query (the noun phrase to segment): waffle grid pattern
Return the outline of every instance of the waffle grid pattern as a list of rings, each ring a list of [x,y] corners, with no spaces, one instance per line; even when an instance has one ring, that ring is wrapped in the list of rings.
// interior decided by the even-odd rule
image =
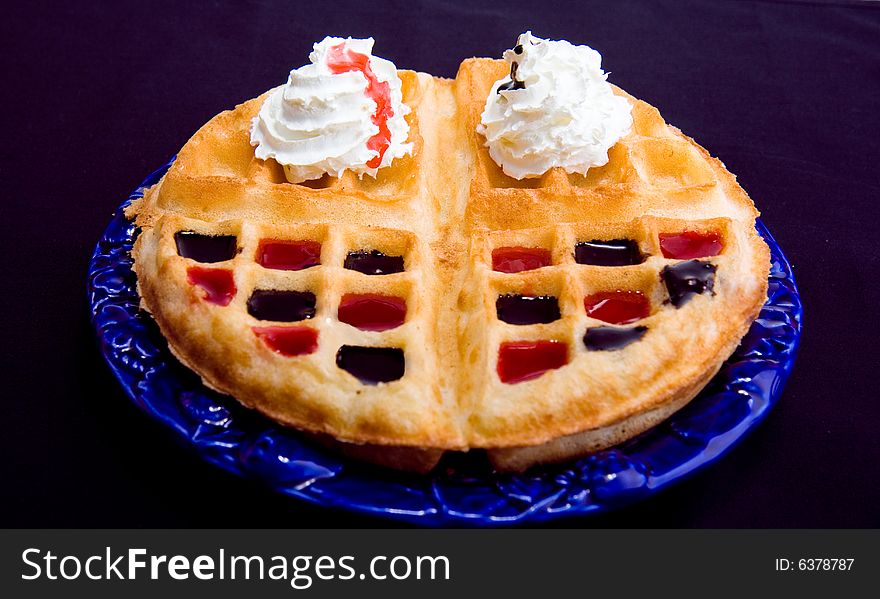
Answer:
[[[426,326],[426,312],[418,289],[425,274],[425,247],[413,234],[402,231],[392,231],[350,226],[312,225],[297,225],[292,227],[270,226],[238,220],[214,223],[168,216],[156,228],[160,237],[161,253],[171,261],[179,261],[187,266],[196,265],[232,271],[236,286],[235,296],[228,306],[216,309],[240,311],[250,326],[307,326],[317,331],[319,336],[318,350],[314,356],[297,356],[323,363],[333,362],[336,350],[343,345],[374,347],[391,347],[404,349],[407,368],[429,369],[432,361],[424,344],[414,343],[415,331]],[[400,326],[382,332],[361,330],[338,320],[336,312],[344,294],[375,294],[396,296],[405,300],[407,307],[406,321]],[[247,300],[255,290],[312,292],[316,298],[315,313],[312,318],[294,322],[280,322],[260,320],[248,314]],[[257,248],[261,240],[284,241],[313,241],[321,244],[320,264],[301,270],[285,270],[265,268],[257,262]],[[179,255],[173,236],[180,231],[191,231],[208,236],[235,235],[239,250],[231,260],[206,264]],[[380,275],[369,275],[342,267],[348,252],[374,249],[404,258],[404,272]]]
[[[657,110],[643,102],[632,99],[634,106],[634,121],[632,133],[609,150],[609,162],[604,166],[591,168],[586,175],[570,174],[559,168],[552,168],[540,177],[517,180],[506,175],[491,157],[487,148],[480,143],[476,149],[478,168],[474,191],[501,196],[518,194],[518,190],[533,190],[541,196],[566,197],[583,197],[603,186],[622,186],[651,188],[663,190],[683,190],[715,185],[715,177],[702,156],[689,142],[673,136]],[[482,105],[478,103],[469,108],[472,122],[478,123]],[[482,73],[476,77],[486,83]]]
[[[679,263],[684,260],[663,257],[658,236],[663,233],[680,233],[687,231],[719,234],[723,244],[735,238],[729,233],[730,221],[724,218],[696,221],[689,221],[646,217],[627,223],[594,225],[586,224],[564,224],[528,230],[485,232],[476,239],[483,318],[487,325],[486,343],[496,357],[500,345],[505,342],[555,340],[568,344],[572,358],[586,353],[582,339],[587,328],[609,324],[591,317],[585,311],[584,298],[592,294],[614,291],[638,291],[649,299],[652,313],[634,324],[650,327],[663,310],[677,310],[669,304],[669,296],[660,275],[664,267]],[[558,299],[561,318],[551,323],[526,325],[507,324],[496,317],[496,299],[507,294],[530,296],[553,296]],[[581,241],[628,239],[637,241],[644,260],[641,264],[622,266],[606,266],[577,263],[574,249]],[[550,249],[552,264],[537,269],[513,273],[496,272],[492,268],[492,250],[506,247],[518,247]],[[717,255],[700,258],[719,267],[716,276],[723,277],[727,246]]]
[[[409,139],[413,144],[412,154],[396,160],[391,166],[379,170],[376,177],[365,176],[361,178],[348,170],[339,177],[325,176],[320,179],[296,184],[287,182],[283,167],[273,160],[262,161],[256,158],[249,142],[250,121],[257,113],[265,95],[243,104],[234,112],[221,113],[205,128],[198,131],[181,151],[162,183],[165,188],[159,199],[160,206],[174,212],[208,221],[217,221],[239,217],[265,222],[371,222],[361,217],[363,207],[356,206],[358,200],[373,205],[385,205],[389,211],[413,211],[421,203],[420,192],[428,175],[425,163],[426,150],[419,118],[424,84],[416,73],[405,71],[401,73],[404,101],[414,110],[405,117],[410,127]],[[410,224],[404,213],[400,220],[401,225]]]

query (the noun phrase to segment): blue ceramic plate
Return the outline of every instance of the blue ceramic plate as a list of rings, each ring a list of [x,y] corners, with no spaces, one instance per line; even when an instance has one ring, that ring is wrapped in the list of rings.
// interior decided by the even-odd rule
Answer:
[[[425,525],[493,525],[541,521],[608,510],[648,496],[720,458],[764,418],[778,400],[792,367],[800,335],[802,308],[790,267],[779,246],[759,220],[758,229],[772,250],[768,300],[741,345],[699,396],[667,421],[618,447],[563,465],[535,468],[524,474],[497,474],[478,456],[453,456],[427,476],[408,475],[349,460],[302,439],[295,431],[284,428],[203,386],[198,377],[174,360],[151,317],[140,311],[130,251],[138,230],[124,216],[122,208],[167,172],[170,162],[149,176],[116,212],[97,245],[89,269],[88,291],[93,320],[104,356],[129,396],[139,407],[169,427],[206,460],[236,474],[261,481],[280,492],[313,503],[375,514]]]

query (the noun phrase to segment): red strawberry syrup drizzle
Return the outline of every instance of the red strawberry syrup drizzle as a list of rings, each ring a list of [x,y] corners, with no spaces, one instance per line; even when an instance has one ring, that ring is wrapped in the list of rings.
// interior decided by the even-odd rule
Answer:
[[[379,168],[385,152],[390,145],[391,133],[386,122],[394,115],[391,103],[389,82],[379,82],[372,69],[369,56],[345,48],[345,44],[341,43],[330,48],[328,55],[327,65],[334,74],[356,71],[360,72],[366,77],[368,84],[365,94],[376,102],[376,110],[371,119],[373,123],[379,127],[379,132],[367,141],[368,149],[378,152],[377,156],[370,160],[366,165],[370,168]]]

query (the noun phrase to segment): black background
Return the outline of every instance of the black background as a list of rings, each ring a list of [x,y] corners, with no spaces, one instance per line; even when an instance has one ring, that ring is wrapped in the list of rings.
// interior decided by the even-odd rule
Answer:
[[[377,38],[375,52],[399,65],[451,78],[461,58],[499,55],[528,27],[538,36],[589,44],[602,52],[611,81],[658,107],[665,117],[718,156],[736,173],[793,264],[805,305],[805,323],[799,359],[782,401],[762,426],[728,456],[704,472],[645,502],[604,516],[560,522],[565,526],[666,527],[863,527],[880,525],[877,281],[880,273],[876,203],[880,202],[880,2],[544,2],[509,0],[491,7],[471,1],[319,2],[228,2],[17,3],[8,5],[0,21],[3,137],[2,147],[3,371],[0,413],[0,526],[57,527],[304,527],[383,525],[384,521],[305,505],[214,469],[183,449],[129,402],[100,358],[88,319],[84,288],[88,256],[113,210],[144,176],[166,161],[211,116],[282,82],[289,69],[305,63],[312,44],[328,34]]]

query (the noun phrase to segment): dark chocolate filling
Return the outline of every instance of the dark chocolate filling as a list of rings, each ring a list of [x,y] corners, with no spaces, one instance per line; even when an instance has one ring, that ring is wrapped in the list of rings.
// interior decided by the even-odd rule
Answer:
[[[357,271],[369,275],[381,275],[397,273],[404,271],[404,261],[402,256],[389,256],[377,250],[368,251],[367,250],[349,252],[344,261],[344,268]]]
[[[316,296],[311,292],[268,290],[254,290],[247,302],[248,313],[259,320],[283,322],[294,322],[313,318],[316,310]]]
[[[549,323],[558,320],[561,316],[557,298],[553,296],[533,296],[511,295],[499,295],[496,301],[496,311],[498,319],[509,324],[520,325],[525,325]]]
[[[403,350],[399,348],[381,347],[368,347],[343,345],[338,351],[336,357],[337,366],[356,377],[360,382],[366,385],[375,385],[379,383],[392,381],[400,379],[405,374],[405,362]]]
[[[661,278],[665,283],[669,296],[669,301],[677,308],[681,307],[695,295],[713,291],[716,268],[714,264],[698,260],[691,260],[667,266],[661,272]]]
[[[627,328],[608,326],[600,326],[587,329],[583,342],[589,351],[611,351],[621,349],[641,339],[648,330],[647,326],[639,326]]]
[[[575,245],[575,261],[580,264],[606,266],[624,266],[640,264],[645,258],[642,254],[636,241],[631,239],[615,239],[613,240],[596,240],[580,242]]]
[[[179,231],[174,234],[177,251],[180,256],[204,263],[214,263],[228,260],[233,258],[237,252],[237,237],[232,235],[219,235],[215,236],[201,234],[191,231]]]

